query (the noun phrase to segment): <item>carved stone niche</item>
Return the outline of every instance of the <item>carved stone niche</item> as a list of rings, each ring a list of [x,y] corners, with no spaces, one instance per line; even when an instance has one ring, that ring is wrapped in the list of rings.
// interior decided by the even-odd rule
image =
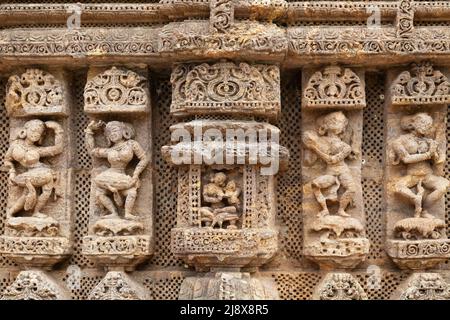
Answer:
[[[304,253],[306,257],[318,264],[321,269],[352,269],[365,260],[369,250],[369,242],[365,235],[364,223],[365,219],[362,196],[361,183],[361,152],[362,130],[362,112],[360,103],[346,104],[348,100],[345,94],[332,95],[336,97],[342,97],[343,101],[333,97],[334,108],[323,109],[324,105],[312,105],[302,109],[303,151],[302,165],[303,197],[302,203],[304,227]],[[303,82],[313,84],[321,92],[338,92],[345,87],[339,85],[335,89],[331,88],[336,81],[328,77],[322,78],[317,78],[313,81],[304,78]],[[343,73],[354,74],[349,68]],[[344,106],[345,111],[341,110],[335,106]],[[356,89],[364,92],[364,87]],[[324,74],[336,74],[334,73],[324,72]],[[339,70],[339,66],[332,69]],[[310,89],[307,85],[305,91]],[[306,72],[306,76],[312,73]],[[304,97],[309,95],[304,93]]]
[[[279,67],[272,65],[264,65],[260,64],[252,65],[243,62],[239,63],[222,61],[214,64],[177,64],[171,74],[172,96],[171,113],[175,116],[183,116],[195,114],[223,114],[263,116],[271,118],[275,118],[279,115],[281,108],[279,84],[280,80]]]
[[[21,271],[15,280],[1,295],[1,300],[69,300],[70,296],[67,291],[63,288],[50,276],[42,271],[36,270],[29,270],[25,271]]]
[[[349,273],[328,273],[319,284],[316,288],[313,294],[313,300],[367,300],[368,298],[362,287],[354,276]]]
[[[425,108],[411,107],[398,113],[389,112],[387,123],[387,142],[386,180],[387,238],[387,253],[401,269],[424,269],[431,268],[450,258],[450,241],[446,235],[444,196],[450,185],[449,181],[443,177],[443,172],[446,154],[446,130],[445,126],[446,106],[430,106]]]
[[[24,118],[22,113],[18,119],[14,110],[19,110],[14,104],[15,100],[10,97],[7,101],[6,107],[10,112],[10,144],[4,158],[4,166],[9,169],[9,187],[5,233],[0,238],[0,253],[10,258],[22,266],[49,268],[69,256],[71,252],[72,222],[72,206],[73,199],[71,192],[74,188],[70,166],[72,157],[71,147],[70,124],[68,119],[61,113],[55,112],[52,117],[48,117],[49,112],[40,104],[41,98],[36,92],[47,93],[46,101],[55,101],[57,95],[65,92],[61,86],[61,82],[54,80],[53,76],[45,72],[34,69],[28,69],[21,78],[14,76],[10,78],[9,89],[30,103],[39,103],[35,109],[29,105],[25,106],[29,113],[32,109],[33,117]],[[28,79],[22,83],[26,88],[26,93],[13,90],[15,86],[14,79]],[[61,103],[67,103],[68,99],[63,95],[58,97]],[[69,107],[60,105],[60,110],[65,110]],[[34,78],[30,75],[41,75]],[[42,88],[46,87],[48,91]]]
[[[422,105],[427,105],[446,104],[450,103],[450,83],[446,75],[447,71],[443,69],[436,70],[430,62],[424,61],[426,62],[413,63],[408,71],[400,71],[396,77],[392,80],[390,88],[391,104],[395,106]],[[394,76],[391,73],[391,78]]]
[[[91,114],[91,105],[85,105],[85,110],[90,116],[90,122],[85,130],[85,140],[87,149],[93,159],[93,168],[91,172],[91,191],[89,233],[83,240],[83,253],[100,266],[115,269],[119,267],[130,271],[138,264],[149,258],[153,251],[152,178],[150,167],[151,157],[151,122],[150,115],[147,105],[138,108],[130,107],[126,113],[125,105],[115,105],[116,92],[111,98],[111,82],[116,83],[117,79],[130,85],[126,90],[117,92],[121,101],[138,101],[150,101],[147,82],[144,77],[145,69],[138,72],[114,67],[108,70],[93,67],[88,74],[88,79],[85,89],[85,101],[90,101],[91,89],[95,86],[98,97],[109,97],[110,105],[106,99]],[[119,71],[123,74],[113,81],[110,75]],[[100,79],[106,79],[101,87]],[[141,93],[146,94],[141,98]]]
[[[204,278],[192,277],[187,277],[180,287],[179,300],[275,300],[279,299],[277,290],[273,282],[263,278],[252,278],[249,273],[233,272],[215,272],[207,274]]]
[[[352,110],[357,109],[364,108],[366,104],[365,92],[364,73],[362,70],[357,70],[335,65],[331,65],[320,69],[316,69],[304,70],[303,74],[302,87],[304,88],[302,98],[302,108],[310,108],[314,109],[321,108],[331,108],[348,109]]]
[[[258,267],[268,262],[277,251],[277,232],[274,225],[275,214],[275,170],[287,168],[288,151],[284,147],[280,147],[276,141],[269,138],[267,145],[263,148],[261,137],[252,133],[265,132],[271,137],[277,137],[279,129],[269,124],[250,121],[232,121],[196,120],[191,122],[177,124],[170,128],[174,145],[162,147],[162,154],[167,162],[179,166],[178,175],[177,225],[172,231],[171,249],[173,253],[198,270],[208,270],[212,268],[229,268]],[[252,142],[243,135],[238,139],[233,134],[239,131],[257,139]],[[274,172],[268,169],[273,166]],[[260,150],[252,149],[259,146]],[[267,169],[266,176],[263,168]]]
[[[407,280],[402,283],[396,291],[393,296],[394,299],[403,300],[450,300],[450,286],[440,274],[436,273],[413,273]]]
[[[70,95],[67,94],[67,77],[66,73],[60,70],[53,70],[51,73],[40,69],[31,68],[20,74],[12,75],[8,81],[6,91],[6,108],[7,112],[10,117],[47,116],[67,116],[70,103],[69,99]]]

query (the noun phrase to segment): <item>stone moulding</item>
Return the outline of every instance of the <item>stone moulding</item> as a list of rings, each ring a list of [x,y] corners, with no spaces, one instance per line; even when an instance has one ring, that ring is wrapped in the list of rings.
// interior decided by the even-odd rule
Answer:
[[[38,69],[27,69],[22,75],[14,75],[9,78],[6,90],[6,109],[9,115],[13,117],[21,117],[35,115],[67,115],[67,104],[65,100],[65,89],[63,83],[57,79],[51,74],[45,71]]]
[[[352,269],[354,268],[364,261],[369,253],[370,244],[368,239],[364,238],[357,238],[353,239],[349,238],[350,239],[337,239],[331,242],[325,242],[317,241],[305,247],[304,252],[305,256],[319,265],[321,270],[331,270],[335,268]]]
[[[260,115],[273,118],[277,117],[281,110],[280,93],[280,74],[278,66],[257,64],[251,65],[246,63],[220,62],[213,64],[180,64],[173,69],[171,78],[172,88],[172,96],[171,113],[176,116],[183,116],[191,114],[243,114]]]
[[[278,247],[277,240],[277,231],[270,229],[252,229],[230,230],[206,228],[173,228],[171,234],[171,249],[174,254],[190,264],[200,264],[204,267],[214,267],[218,266],[239,267],[258,265],[264,264],[272,258],[276,252]]]
[[[337,66],[328,66],[321,70],[314,72],[309,78],[306,84],[306,88],[303,92],[302,105],[307,108],[334,108],[338,107],[344,109],[356,109],[365,107],[366,103],[365,95],[364,76],[363,72],[358,74],[348,68]]]
[[[151,236],[139,235],[135,235],[131,236],[114,236],[110,237],[90,236],[83,237],[82,253],[101,266],[107,267],[110,266],[123,266],[131,269],[138,264],[144,261],[150,257],[153,251],[151,240]]]
[[[431,268],[440,263],[444,262],[450,258],[450,240],[441,239],[431,240],[424,239],[415,241],[411,240],[407,241],[403,240],[389,240],[387,244],[387,253],[400,268],[417,270]]]
[[[409,71],[404,71],[399,74],[393,82],[391,88],[391,96],[392,104],[401,106],[414,105],[422,105],[445,104],[450,103],[450,83],[445,75],[440,70],[435,70],[430,62],[413,63]]]
[[[84,100],[85,102],[84,109],[86,113],[109,113],[113,112],[124,113],[148,112],[149,108],[149,93],[147,85],[147,79],[130,70],[120,68],[112,67],[89,80],[86,84],[84,91]]]
[[[37,267],[43,267],[48,268],[57,263],[67,258],[71,253],[71,243],[67,238],[61,237],[18,237],[0,236],[0,253],[12,259],[21,265]]]

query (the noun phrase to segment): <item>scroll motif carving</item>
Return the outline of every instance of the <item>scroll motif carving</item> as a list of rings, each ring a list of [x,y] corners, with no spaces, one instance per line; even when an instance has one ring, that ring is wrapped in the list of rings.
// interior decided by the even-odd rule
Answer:
[[[28,69],[21,75],[14,75],[9,78],[7,86],[6,105],[6,109],[9,115],[16,117],[35,115],[52,115],[56,114],[61,115],[66,113],[66,104],[64,100],[64,89],[60,81],[56,79],[53,75],[45,71],[38,69]]]
[[[234,21],[234,9],[233,0],[210,0],[210,32],[216,32],[223,33],[227,32],[230,28]]]
[[[338,66],[329,66],[322,70],[314,73],[308,80],[303,95],[303,105],[306,107],[319,107],[328,108],[332,107],[351,108],[360,108],[364,107],[366,103],[365,98],[364,84],[363,79],[349,68],[342,68]]]
[[[12,285],[3,292],[2,300],[65,300],[69,299],[69,295],[52,280],[51,278],[41,271],[22,271],[15,280]]]
[[[276,117],[280,111],[279,70],[277,66],[261,65],[250,65],[246,63],[220,62],[215,64],[187,65],[177,65],[172,73],[171,80],[173,89],[171,111],[174,115],[221,113],[264,115]]]
[[[401,293],[400,300],[450,300],[450,285],[444,280],[442,276],[436,273],[415,273],[407,280],[408,286],[405,291]]]
[[[88,81],[85,87],[84,93],[85,107],[85,112],[96,113],[121,112],[131,113],[132,112],[148,112],[149,96],[146,84],[147,79],[130,70],[113,67],[107,70]]]
[[[319,285],[314,295],[316,300],[368,300],[367,296],[363,289],[359,283],[351,274],[345,273],[328,273]]]
[[[414,26],[414,0],[400,0],[399,2],[396,20],[397,36],[401,38],[407,38],[411,36]]]
[[[130,277],[124,272],[110,271],[106,275],[102,280],[90,293],[87,300],[148,300],[148,295],[143,288],[139,285]]]
[[[392,104],[397,105],[405,105],[414,104],[418,105],[437,104],[445,104],[450,102],[450,83],[445,75],[440,70],[434,70],[433,65],[429,62],[413,63],[410,71],[405,71],[400,73],[391,86]]]

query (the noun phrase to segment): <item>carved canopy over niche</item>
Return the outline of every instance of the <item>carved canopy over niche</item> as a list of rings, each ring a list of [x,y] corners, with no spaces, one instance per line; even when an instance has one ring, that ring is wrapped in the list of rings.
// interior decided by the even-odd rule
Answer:
[[[28,69],[21,75],[14,75],[9,78],[7,86],[6,105],[6,109],[9,115],[15,117],[19,117],[33,115],[58,115],[65,114],[67,106],[64,100],[64,89],[60,81],[56,79],[53,75],[45,71],[38,69]]]
[[[314,108],[332,108],[336,107],[353,109],[365,107],[366,103],[364,85],[364,78],[363,74],[358,74],[348,68],[344,68],[337,66],[329,66],[321,70],[317,71],[312,74],[305,85],[305,89],[303,95],[303,106]]]
[[[429,62],[413,63],[409,71],[401,72],[394,81],[391,88],[392,104],[395,105],[408,105],[413,104],[418,105],[441,104],[445,104],[450,102],[450,83],[445,75],[440,70],[434,70],[433,65]]]
[[[440,274],[434,273],[416,273],[411,276],[408,281],[408,287],[401,293],[400,298],[402,300],[450,300],[450,286],[444,279]]]
[[[86,85],[84,91],[85,111],[89,113],[103,113],[116,112],[121,113],[144,112],[148,112],[149,106],[149,95],[146,78],[130,70],[113,67],[105,71],[89,80]]]
[[[175,115],[202,114],[243,114],[260,115],[272,117],[277,117],[281,109],[279,84],[280,80],[279,67],[271,65],[250,65],[246,63],[221,62],[214,64],[205,63],[200,65],[188,64],[177,65],[172,72],[171,81],[173,89],[172,98],[171,113]]]
[[[318,286],[313,296],[314,300],[367,300],[368,298],[362,287],[359,283],[355,277],[348,273],[328,273],[322,281]]]

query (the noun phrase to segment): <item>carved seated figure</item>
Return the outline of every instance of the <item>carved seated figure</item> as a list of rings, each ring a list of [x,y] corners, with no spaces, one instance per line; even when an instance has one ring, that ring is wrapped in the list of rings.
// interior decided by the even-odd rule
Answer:
[[[26,121],[17,138],[12,143],[5,156],[5,166],[9,168],[9,180],[12,185],[19,187],[22,191],[13,204],[7,211],[8,219],[7,223],[9,228],[18,235],[33,236],[57,236],[59,223],[42,212],[50,198],[53,191],[56,198],[59,195],[57,188],[58,180],[58,173],[41,161],[42,158],[58,156],[63,150],[63,129],[59,124],[53,121],[44,122],[37,119]],[[55,140],[54,146],[40,146],[45,137],[46,129],[54,130]],[[23,172],[18,173],[19,170]]]
[[[395,232],[405,238],[424,236],[430,238],[434,238],[442,232],[440,230],[444,222],[430,214],[433,205],[443,197],[450,185],[448,180],[434,174],[432,164],[439,164],[445,162],[445,155],[439,153],[437,142],[429,137],[433,131],[433,120],[431,116],[426,113],[417,113],[413,115],[403,117],[401,121],[401,128],[407,132],[396,139],[392,144],[390,155],[391,160],[394,165],[402,163],[406,166],[406,175],[398,179],[394,184],[394,189],[395,193],[403,197],[414,205],[414,218],[409,218],[399,221],[395,227]],[[426,230],[431,226],[433,230]]]
[[[353,180],[350,170],[345,161],[347,158],[351,158],[353,155],[352,147],[342,140],[341,136],[345,133],[348,124],[348,120],[342,111],[327,114],[319,119],[317,133],[313,131],[306,131],[303,137],[303,142],[307,148],[326,163],[327,167],[324,175],[319,176],[312,181],[312,186],[316,200],[320,205],[322,209],[318,214],[319,218],[330,214],[327,201],[334,202],[338,202],[339,206],[337,214],[343,217],[347,217],[351,216],[346,212],[347,207],[352,204],[352,200],[356,191],[356,186]],[[338,197],[338,191],[342,187],[345,191]]]
[[[237,229],[236,224],[239,219],[237,212],[239,208],[240,202],[239,196],[241,192],[240,188],[237,187],[235,181],[231,180],[226,184],[227,176],[222,172],[218,172],[213,175],[210,181],[203,189],[203,200],[211,205],[208,207],[201,207],[199,211],[201,221],[205,226],[213,228],[217,226],[222,229],[224,221],[228,223],[227,229]]]
[[[141,223],[126,220],[136,220],[137,216],[133,214],[133,211],[139,185],[139,176],[148,164],[148,158],[143,149],[138,142],[132,139],[134,135],[134,129],[130,124],[117,121],[112,121],[105,124],[102,120],[97,122],[92,121],[88,126],[86,130],[86,141],[87,149],[93,157],[102,158],[106,158],[110,166],[108,169],[95,176],[94,180],[95,196],[98,205],[106,210],[108,214],[104,216],[95,224],[94,229],[100,234],[107,232],[115,235],[122,234],[131,234],[142,228]],[[94,133],[104,126],[104,132],[109,146],[106,148],[95,147]],[[139,161],[135,167],[133,175],[129,176],[125,171],[128,164],[132,161],[135,156]],[[119,218],[119,208],[124,210],[124,220]]]

